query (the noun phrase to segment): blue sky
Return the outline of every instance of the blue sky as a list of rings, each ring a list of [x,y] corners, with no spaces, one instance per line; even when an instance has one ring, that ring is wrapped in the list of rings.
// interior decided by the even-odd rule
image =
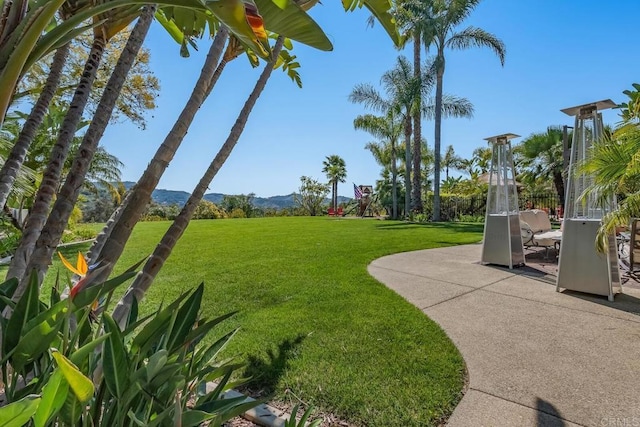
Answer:
[[[442,147],[453,145],[457,154],[469,158],[474,149],[485,144],[484,137],[511,132],[524,136],[545,130],[548,125],[573,125],[573,119],[560,112],[562,108],[607,98],[620,102],[625,99],[621,92],[640,80],[640,57],[637,53],[637,17],[640,11],[640,2],[633,0],[606,2],[594,0],[484,0],[464,24],[480,27],[500,37],[508,47],[505,66],[487,49],[448,51],[444,92],[466,97],[475,105],[475,116],[471,119],[448,119],[442,125]],[[275,71],[255,108],[239,143],[208,190],[226,194],[255,193],[259,196],[290,194],[298,189],[300,176],[305,175],[324,181],[322,162],[327,155],[336,154],[346,159],[347,183],[339,186],[340,195],[352,196],[352,183],[374,185],[381,169],[363,146],[372,139],[367,133],[353,130],[353,118],[367,112],[362,106],[349,103],[348,95],[357,83],[378,84],[381,74],[393,67],[399,53],[411,57],[411,51],[397,52],[380,26],[367,28],[367,11],[344,13],[338,0],[326,0],[310,12],[335,45],[333,52],[322,52],[297,44],[292,52],[298,56],[303,85],[301,90],[280,70]],[[181,59],[176,45],[155,22],[145,44],[151,51],[151,65],[162,86],[157,109],[151,113],[145,131],[126,123],[110,126],[101,143],[126,164],[122,179],[133,181],[138,179],[179,114],[199,74],[210,40],[200,40],[198,52]],[[229,64],[211,95],[200,110],[179,151],[157,187],[191,192],[226,137],[261,70],[251,68],[244,55]],[[423,136],[433,146],[433,122],[423,124]],[[604,111],[604,121],[614,125],[619,119],[614,111]]]

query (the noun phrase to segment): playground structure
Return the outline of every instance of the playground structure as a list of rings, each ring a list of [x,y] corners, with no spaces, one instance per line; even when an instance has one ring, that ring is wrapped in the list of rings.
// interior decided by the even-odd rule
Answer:
[[[358,216],[364,217],[366,216],[371,217],[375,216],[372,207],[375,200],[375,196],[373,192],[373,186],[369,185],[360,185],[361,197],[357,199],[358,203],[357,205],[358,211]]]
[[[349,202],[344,207],[340,207],[334,211],[333,207],[328,209],[328,215],[331,216],[344,217],[353,213],[357,216],[364,217],[372,217],[376,215],[373,208],[377,199],[377,195],[373,193],[373,185],[363,185],[355,186],[353,187],[359,189],[354,192],[354,199]]]

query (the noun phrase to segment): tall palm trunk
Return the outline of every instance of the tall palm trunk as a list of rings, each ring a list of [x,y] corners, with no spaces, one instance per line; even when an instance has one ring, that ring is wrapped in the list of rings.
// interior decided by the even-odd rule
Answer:
[[[75,92],[68,111],[63,122],[57,141],[52,150],[48,164],[44,172],[43,179],[36,195],[35,200],[27,220],[21,241],[10,266],[7,278],[15,277],[22,279],[25,275],[27,264],[46,221],[51,202],[55,194],[60,182],[63,166],[68,154],[70,146],[80,121],[90,94],[106,44],[106,36],[97,34],[94,38],[93,43],[80,80]],[[16,292],[16,298],[21,296],[21,285]]]
[[[397,185],[397,160],[396,145],[395,140],[391,140],[391,161],[392,183],[392,219],[396,220],[398,217],[398,208]]]
[[[131,195],[135,189],[135,187],[129,191],[129,192],[119,207],[112,214],[92,245],[87,254],[89,264],[93,264],[98,261],[98,257],[116,224],[119,222],[123,211],[131,198]],[[229,60],[224,56],[223,56],[211,77],[206,95],[208,97],[227,64]]]
[[[408,112],[405,118],[405,124],[404,128],[405,136],[405,180],[405,202],[404,215],[407,220],[410,217],[411,197],[411,148],[412,124],[412,120]]]
[[[0,171],[0,207],[4,207],[11,191],[15,180],[38,129],[42,123],[61,79],[62,73],[70,48],[70,42],[57,49],[53,57],[48,76],[40,94],[21,130],[17,140]]]
[[[337,179],[334,179],[332,184],[332,203],[334,210],[337,210],[337,187],[338,183]]]
[[[553,172],[553,179],[555,188],[559,198],[559,204],[563,206],[564,206],[565,194],[565,189],[563,175],[561,171],[555,171],[557,172]]]
[[[130,195],[130,200],[123,209],[120,219],[114,226],[98,258],[109,265],[103,272],[104,277],[109,275],[115,263],[119,258],[134,227],[142,215],[151,198],[151,194],[184,138],[196,114],[206,98],[207,93],[211,84],[216,83],[211,80],[221,56],[228,34],[226,27],[221,27],[216,34],[198,79],[190,97],[173,127],[159,148]]]
[[[170,255],[176,243],[180,239],[189,223],[199,203],[202,199],[209,185],[229,156],[240,138],[251,112],[263,90],[274,68],[275,60],[271,60],[265,67],[242,109],[226,140],[204,174],[183,208],[170,227],[141,271],[137,276],[129,289],[114,311],[114,319],[119,322],[127,317],[134,298],[139,302],[150,286],[159,271]],[[272,51],[272,57],[277,59],[284,41],[284,36],[279,36]]]
[[[134,62],[138,54],[152,22],[156,8],[156,5],[147,5],[144,9],[129,37],[125,46],[120,55],[102,95],[91,123],[79,147],[69,172],[55,202],[30,258],[27,271],[36,270],[41,281],[44,276],[52,259],[54,250],[64,231],[84,183],[86,175],[95,152],[112,115],[114,107]]]
[[[109,237],[115,225],[120,219],[125,206],[126,206],[130,199],[131,192],[129,192],[122,201],[122,203],[116,208],[107,221],[105,225],[94,241],[87,253],[87,261],[88,265],[92,265],[98,262],[98,257],[105,243]]]
[[[439,52],[438,58],[436,59],[437,63],[436,93],[435,106],[435,118],[434,147],[434,190],[433,221],[441,221],[440,208],[440,180],[441,158],[441,135],[442,113],[443,83],[443,77],[445,65],[445,61],[443,52]]]
[[[422,152],[421,119],[422,111],[421,94],[418,93],[417,107],[413,114],[413,132],[414,136],[413,155],[413,176],[412,199],[412,209],[416,212],[423,212],[422,193],[422,183],[421,166]],[[414,29],[414,39],[413,43],[414,55],[414,76],[419,82],[421,78],[421,39],[420,32]]]

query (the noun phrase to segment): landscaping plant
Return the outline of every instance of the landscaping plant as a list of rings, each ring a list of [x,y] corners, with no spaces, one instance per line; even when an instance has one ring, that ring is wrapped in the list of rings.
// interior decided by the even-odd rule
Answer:
[[[223,392],[242,381],[231,383],[230,378],[235,371],[243,366],[231,360],[216,362],[216,356],[234,334],[235,330],[218,333],[211,344],[199,348],[198,343],[234,313],[207,320],[199,316],[204,284],[182,294],[170,303],[145,316],[139,317],[136,303],[122,326],[117,325],[107,310],[114,290],[136,274],[135,267],[114,278],[98,284],[92,282],[103,266],[90,269],[80,254],[75,267],[62,258],[64,264],[83,277],[70,289],[69,298],[62,298],[55,286],[47,303],[42,301],[36,275],[32,275],[26,291],[16,303],[10,300],[19,282],[15,278],[0,284],[0,309],[12,311],[9,318],[0,317],[2,335],[0,368],[2,372],[5,406],[0,407],[0,426],[21,426],[30,422],[36,427],[59,425],[159,426],[170,425],[193,426],[208,421],[217,426],[260,402],[246,402],[244,398],[225,398]],[[210,381],[215,385],[206,393],[206,385]]]

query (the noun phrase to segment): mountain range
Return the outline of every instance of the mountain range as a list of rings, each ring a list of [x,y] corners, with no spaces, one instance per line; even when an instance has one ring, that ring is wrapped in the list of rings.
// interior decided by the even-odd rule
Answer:
[[[165,205],[169,205],[176,204],[181,207],[185,204],[191,194],[185,191],[181,191],[162,189],[155,189],[152,194],[152,198],[154,202]],[[253,197],[253,206],[260,208],[266,208],[281,209],[291,207],[295,205],[294,198],[294,193],[287,195],[282,195],[267,197]],[[204,195],[203,199],[219,205],[222,201],[225,195],[220,193],[209,193]],[[338,196],[338,204],[347,203],[353,199],[342,196]],[[129,181],[122,182],[128,191],[136,183]],[[329,198],[325,202],[330,203]]]

